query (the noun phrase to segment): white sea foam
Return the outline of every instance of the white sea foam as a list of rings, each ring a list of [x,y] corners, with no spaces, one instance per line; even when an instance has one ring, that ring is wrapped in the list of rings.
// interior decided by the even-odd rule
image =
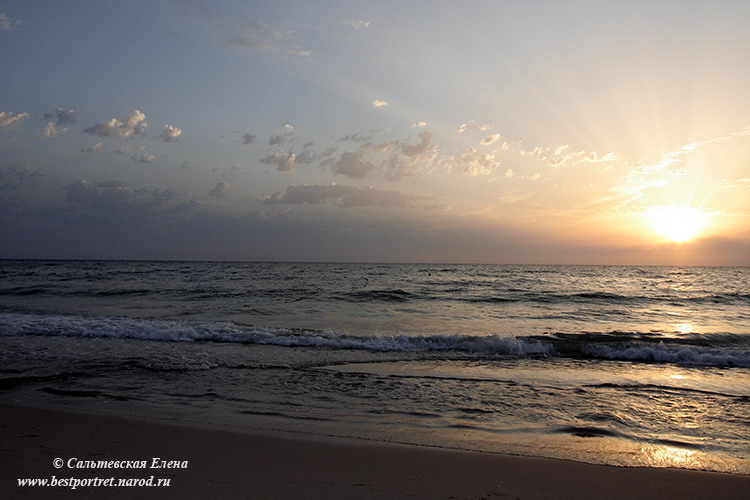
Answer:
[[[737,347],[672,346],[668,346],[664,344],[644,345],[638,345],[626,347],[615,346],[601,345],[585,345],[582,350],[585,354],[596,358],[652,362],[673,363],[702,366],[737,367],[750,368],[750,349]]]
[[[584,334],[579,341],[572,341],[569,335],[564,350],[558,350],[554,342],[543,339],[497,335],[472,336],[466,335],[373,335],[357,336],[331,331],[279,329],[245,326],[229,322],[201,322],[103,317],[19,314],[0,314],[0,335],[30,335],[115,338],[179,342],[207,341],[258,344],[291,347],[310,347],[334,349],[366,350],[384,352],[446,352],[451,351],[484,355],[537,356],[565,356],[725,367],[750,367],[750,346],[703,346],[657,343],[645,344],[639,341],[610,343],[588,340]]]
[[[121,338],[161,341],[210,341],[263,344],[292,347],[299,346],[341,349],[360,349],[378,351],[458,351],[491,354],[525,355],[536,354],[549,354],[551,347],[538,341],[527,341],[519,338],[494,335],[477,337],[456,335],[425,335],[352,336],[328,330],[324,331],[276,329],[243,326],[226,322],[193,322],[169,320],[144,320],[125,318],[68,316],[44,316],[24,314],[0,314],[0,335],[30,335]]]

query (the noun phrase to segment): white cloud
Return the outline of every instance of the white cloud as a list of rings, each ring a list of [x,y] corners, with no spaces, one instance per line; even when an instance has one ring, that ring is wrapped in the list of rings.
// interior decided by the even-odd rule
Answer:
[[[30,115],[24,112],[13,115],[12,113],[8,112],[0,112],[0,128],[7,128],[12,129],[16,127],[20,121],[29,117]]]
[[[618,159],[616,154],[612,152],[601,155],[595,151],[571,151],[570,145],[563,145],[555,148],[537,147],[531,150],[520,150],[519,154],[524,157],[532,157],[552,167],[566,167],[589,163],[594,163],[598,164],[611,163]],[[664,155],[658,164],[653,166],[649,166],[649,168],[662,170],[670,165],[679,161],[679,156],[685,153],[679,150]]]
[[[490,145],[496,142],[502,138],[501,134],[500,133],[496,133],[485,137],[480,142],[481,145]]]
[[[428,125],[427,124],[425,121],[419,121],[414,123],[411,126],[415,128],[422,128]]]
[[[228,182],[223,181],[218,183],[217,183],[215,187],[209,192],[210,195],[216,197],[223,197],[227,195],[231,191],[234,189]]]
[[[492,125],[488,124],[480,125],[476,125],[474,121],[473,122],[461,124],[458,129],[458,133],[463,133],[469,131],[475,132],[476,131],[486,131],[491,129]]]
[[[374,108],[379,108],[387,106],[389,106],[389,104],[387,101],[383,100],[373,100],[372,99],[371,104]]]
[[[143,163],[148,163],[152,162],[155,158],[155,155],[151,154],[143,153],[145,154],[131,156],[131,159],[138,162]]]
[[[447,157],[444,161],[450,171],[456,170],[460,170],[464,175],[469,176],[488,175],[493,173],[501,166],[501,162],[495,157],[494,153],[480,153],[474,148],[468,148],[460,157]]]
[[[162,131],[157,137],[158,138],[165,142],[175,142],[178,137],[182,134],[182,130],[174,126],[170,125],[165,125]]]
[[[348,20],[344,22],[357,30],[364,28],[369,28],[371,22],[367,21],[360,20],[358,21],[352,20]]]
[[[69,127],[61,127],[57,126],[54,122],[48,122],[43,130],[43,134],[48,137],[52,137],[69,130]]]
[[[0,13],[0,31],[9,31],[13,30],[21,24],[21,20],[14,20],[10,18],[4,13]]]
[[[84,130],[85,133],[96,136],[103,137],[113,136],[122,139],[131,139],[143,134],[148,125],[145,121],[146,117],[145,114],[138,110],[133,110],[122,122],[114,118],[104,123],[96,123],[95,125]]]

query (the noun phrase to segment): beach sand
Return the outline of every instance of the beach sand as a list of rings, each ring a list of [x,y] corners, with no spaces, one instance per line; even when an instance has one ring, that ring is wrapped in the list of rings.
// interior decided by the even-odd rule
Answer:
[[[749,498],[750,476],[667,469],[626,468],[586,464],[557,460],[521,457],[284,433],[248,433],[47,409],[0,405],[0,467],[0,497],[7,499],[68,498],[207,498],[290,499],[540,499]],[[64,487],[18,487],[18,478],[79,478],[170,479],[170,487],[80,487],[75,490]],[[149,466],[154,458],[187,462],[187,469],[67,468],[70,459],[98,461],[145,460]],[[58,469],[52,464],[56,458],[61,458],[64,466]]]

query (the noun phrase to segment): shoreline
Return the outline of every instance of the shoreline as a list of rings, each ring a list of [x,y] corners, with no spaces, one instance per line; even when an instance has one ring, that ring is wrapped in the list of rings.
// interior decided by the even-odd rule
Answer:
[[[282,432],[246,432],[210,427],[193,427],[188,424],[126,418],[64,410],[13,405],[4,402],[0,404],[0,429],[2,433],[0,493],[7,499],[56,498],[132,498],[133,494],[147,498],[263,498],[356,499],[517,498],[636,499],[745,498],[750,490],[750,476],[678,469],[628,468],[551,459],[495,454]],[[18,487],[18,478],[114,478],[134,481],[143,478],[170,479],[170,487],[79,487],[75,490],[65,487]],[[145,468],[68,468],[68,464],[85,464],[89,462],[147,462]],[[151,468],[153,458],[176,462],[177,468]],[[63,458],[63,467],[58,469],[52,464],[55,458]]]

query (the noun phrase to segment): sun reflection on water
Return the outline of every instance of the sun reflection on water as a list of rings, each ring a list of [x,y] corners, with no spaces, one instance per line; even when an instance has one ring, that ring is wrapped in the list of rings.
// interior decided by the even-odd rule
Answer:
[[[695,331],[694,329],[694,325],[691,323],[686,322],[684,323],[680,323],[673,325],[674,331],[683,334],[693,333]]]
[[[698,451],[689,449],[667,446],[657,446],[645,452],[649,457],[652,466],[665,467],[677,467],[698,468],[700,461],[696,455]]]

